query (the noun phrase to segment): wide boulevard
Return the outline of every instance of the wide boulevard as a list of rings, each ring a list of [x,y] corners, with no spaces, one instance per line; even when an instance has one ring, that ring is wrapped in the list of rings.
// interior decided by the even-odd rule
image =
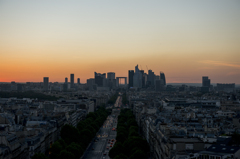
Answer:
[[[117,133],[116,131],[117,123],[117,118],[120,112],[119,106],[120,108],[121,104],[121,96],[118,96],[118,97],[115,104],[114,105],[111,115],[109,115],[104,123],[100,129],[95,137],[95,139],[91,142],[89,146],[85,152],[82,158],[83,159],[110,159],[110,157],[108,155],[110,149],[112,148],[116,141],[116,137]]]

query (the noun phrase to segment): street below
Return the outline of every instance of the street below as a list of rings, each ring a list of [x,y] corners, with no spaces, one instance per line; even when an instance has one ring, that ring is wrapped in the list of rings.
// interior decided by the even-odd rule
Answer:
[[[116,141],[116,137],[117,133],[116,129],[118,121],[117,122],[117,118],[120,113],[120,109],[122,100],[121,96],[118,96],[118,97],[115,104],[114,105],[112,112],[107,118],[102,126],[99,130],[94,139],[89,146],[85,152],[82,158],[83,159],[110,159],[110,157],[108,155],[109,152],[111,148],[112,148]]]

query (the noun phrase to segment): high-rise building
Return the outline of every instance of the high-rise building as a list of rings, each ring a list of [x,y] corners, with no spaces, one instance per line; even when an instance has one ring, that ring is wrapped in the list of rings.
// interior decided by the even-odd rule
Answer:
[[[106,77],[106,73],[101,74],[101,73],[94,72],[95,78],[95,84],[99,87],[103,87],[106,82],[105,83]]]
[[[107,86],[111,89],[116,87],[116,83],[115,74],[114,72],[108,72],[107,75]]]
[[[108,80],[112,80],[115,79],[115,73],[113,72],[108,72],[107,74],[107,78]]]
[[[138,66],[139,65],[135,66],[135,72],[133,78],[133,87],[140,88],[142,88],[142,76],[143,76],[141,72],[139,70]]]
[[[66,76],[65,81],[66,85],[68,82],[68,78]]]
[[[147,74],[145,73],[143,74],[142,83],[142,87],[145,88],[147,87]]]
[[[80,84],[80,78],[77,78],[77,83]]]
[[[70,78],[71,88],[74,88],[74,74],[70,74]]]
[[[128,73],[128,87],[130,87],[128,88],[133,87],[133,82],[134,70],[129,70]]]
[[[91,78],[89,79],[87,79],[87,85],[90,91],[91,90],[96,90],[96,88],[95,79]]]
[[[156,80],[160,80],[160,76],[156,75],[154,77],[154,88],[156,85]]]
[[[209,80],[207,76],[203,76],[202,79],[202,83],[201,92],[206,93],[208,93],[210,89],[211,83],[210,82],[210,78]]]
[[[152,70],[148,70],[148,74],[147,81],[150,86],[154,86],[154,82],[155,76],[154,72]]]
[[[49,79],[49,77],[44,77],[43,80],[43,87],[44,91],[48,91]]]
[[[144,70],[139,70],[142,74],[143,75],[144,74]]]
[[[166,83],[165,74],[162,72],[160,72],[160,79],[163,80],[163,84],[166,85]]]
[[[154,79],[156,80],[160,80],[160,76],[156,75]]]
[[[68,78],[66,76],[65,81],[65,83],[63,85],[63,91],[65,91],[65,93],[68,89]]]
[[[140,70],[140,71],[142,75],[142,88],[145,88],[145,75],[144,70]]]
[[[202,87],[210,87],[211,83],[210,84],[210,79],[208,79],[208,76],[203,76],[202,79]]]

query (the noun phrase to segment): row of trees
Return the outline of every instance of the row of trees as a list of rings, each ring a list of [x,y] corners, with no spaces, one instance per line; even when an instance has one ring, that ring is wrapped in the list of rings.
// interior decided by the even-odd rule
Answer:
[[[38,93],[33,91],[27,91],[25,92],[0,92],[0,97],[3,98],[8,98],[12,97],[21,98],[30,98],[35,99],[37,98],[39,100],[48,100],[53,101],[58,99],[57,97],[43,94],[42,93]]]
[[[109,114],[110,112],[107,111],[104,107],[100,107],[96,112],[90,112],[87,116],[85,120],[81,121],[77,124],[77,128],[67,124],[63,126],[60,133],[61,133],[61,139],[55,142],[51,147],[49,151],[50,156],[49,154],[50,159],[64,159],[68,158],[75,159],[80,158],[91,141],[95,136],[95,135],[98,131]],[[35,154],[32,159],[47,159],[47,157],[42,154]]]
[[[108,104],[114,104],[116,101],[118,96],[118,92],[117,92],[108,100]]]
[[[128,99],[127,98],[126,91],[122,96],[122,102],[124,105],[128,104]]]
[[[117,134],[116,141],[117,139],[117,141],[113,147],[109,152],[109,156],[112,158],[117,159],[127,158],[132,159],[144,159],[148,158],[148,155],[150,151],[149,146],[146,140],[141,137],[138,132],[138,126],[133,114],[132,113],[130,109],[123,109],[118,117]]]

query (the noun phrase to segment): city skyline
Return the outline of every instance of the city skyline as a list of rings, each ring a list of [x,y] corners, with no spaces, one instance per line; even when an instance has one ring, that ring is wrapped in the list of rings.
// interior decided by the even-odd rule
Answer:
[[[0,82],[42,82],[43,77],[49,77],[49,82],[64,82],[66,76],[70,79],[69,73],[74,73],[75,79],[80,78],[82,83],[86,83],[86,79],[94,77],[94,72],[104,73],[111,72],[115,72],[117,77],[128,77],[128,71],[138,64],[140,70],[147,72],[147,67],[157,74],[163,71],[167,78],[167,83],[201,83],[203,76],[208,76],[212,83],[233,83],[240,84],[240,36],[239,1],[233,1],[215,0],[210,2],[205,0],[200,2],[178,1],[169,2],[157,1],[148,2],[144,1],[100,1],[85,2],[69,1],[53,1],[49,2],[45,0],[37,2],[25,0],[21,1],[0,1],[0,19],[2,23],[0,26]]]
[[[73,79],[69,81],[68,82],[68,77],[65,77],[63,81],[51,81],[50,78],[52,77],[41,77],[44,79],[41,81],[29,81],[23,82],[13,81],[15,80],[8,82],[1,82],[0,80],[0,83],[29,83],[27,82],[34,83],[44,83],[45,86],[45,80],[46,78],[48,82],[46,83],[56,83],[54,82],[66,84],[71,84],[71,87],[73,87],[73,84],[87,84],[88,79],[89,80],[96,79],[96,74],[103,75],[105,76],[105,79],[110,80],[120,78],[126,78],[126,82],[128,86],[133,87],[133,80],[134,70],[128,70],[128,74],[126,77],[120,76],[119,77],[115,76],[115,72],[106,72],[100,73],[94,72],[95,75],[94,76],[87,79],[86,78],[86,82],[80,82],[80,79],[82,78],[77,77],[73,77],[76,75],[73,73],[69,74],[69,79]],[[180,85],[183,84],[197,84],[198,86],[203,85],[204,82],[203,82],[206,77],[209,82],[210,83],[214,85],[214,86],[218,84],[235,84],[238,86],[240,86],[240,84],[232,82],[227,83],[223,83],[216,81],[212,83],[209,81],[212,79],[208,79],[208,76],[202,76],[200,82],[193,83],[181,82],[183,83],[166,82],[166,80],[164,72],[160,71],[159,70],[159,75],[154,73],[157,73],[152,71],[150,68],[149,70],[152,74],[153,72],[154,78],[160,78],[160,80],[163,80],[163,85],[172,84]],[[142,71],[146,76],[145,82],[147,82],[149,74],[149,72],[144,72],[144,70],[140,70],[138,71]],[[124,85],[125,83],[124,81],[120,80],[119,83]],[[110,75],[110,74],[114,74],[114,76]],[[108,75],[106,78],[106,74]],[[110,78],[108,77],[111,76]],[[130,75],[131,74],[133,75]],[[95,81],[94,82],[95,84]]]

